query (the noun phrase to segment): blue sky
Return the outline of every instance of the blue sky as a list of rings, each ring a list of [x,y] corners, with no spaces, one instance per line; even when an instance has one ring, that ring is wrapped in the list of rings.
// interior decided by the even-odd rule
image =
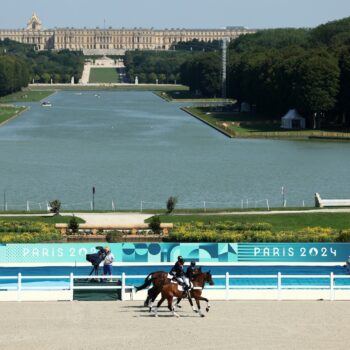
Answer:
[[[284,27],[313,27],[325,22],[345,17],[350,16],[350,0],[213,0],[76,0],[1,0],[0,15],[0,28],[23,28],[34,10],[37,13],[47,28],[60,27],[104,27],[104,22],[107,27],[111,26],[116,28],[123,27],[131,28],[136,27],[174,28],[182,27],[191,28],[218,28],[226,26],[245,26],[251,28]]]

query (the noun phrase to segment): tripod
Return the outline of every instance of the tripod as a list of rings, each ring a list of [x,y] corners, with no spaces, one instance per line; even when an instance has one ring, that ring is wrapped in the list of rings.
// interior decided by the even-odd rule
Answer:
[[[89,275],[90,277],[93,273],[96,276],[100,275],[99,274],[99,264],[97,265],[93,265],[93,267]],[[100,281],[97,279],[91,279],[93,278],[89,279],[89,281],[98,282]]]

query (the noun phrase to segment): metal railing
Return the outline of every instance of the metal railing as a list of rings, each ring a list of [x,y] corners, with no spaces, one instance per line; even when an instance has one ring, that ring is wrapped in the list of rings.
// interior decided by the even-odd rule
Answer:
[[[135,289],[133,284],[127,284],[127,280],[133,280],[137,279],[142,280],[146,278],[146,275],[127,275],[123,273],[120,275],[104,276],[76,275],[73,274],[61,276],[24,276],[20,273],[16,276],[0,276],[0,287],[0,292],[13,291],[17,291],[17,300],[22,301],[22,292],[29,291],[70,291],[70,300],[73,300],[73,295],[75,290],[121,290],[121,300],[125,300],[126,293],[130,292],[130,299],[133,299]],[[337,284],[336,280],[344,279],[346,280],[350,279],[350,275],[335,275],[333,272],[326,275],[282,275],[281,273],[268,275],[232,275],[227,272],[225,275],[213,275],[212,278],[216,280],[221,279],[224,283],[212,286],[206,284],[205,289],[210,290],[225,291],[225,295],[224,299],[231,300],[230,291],[235,290],[275,290],[277,293],[277,300],[282,300],[282,291],[287,290],[322,290],[329,291],[329,300],[334,300],[335,290],[346,290],[350,291],[350,284]],[[45,280],[67,280],[67,285],[46,286],[44,285],[33,286],[31,285],[27,286],[22,282],[26,280],[32,280],[36,281]],[[109,285],[100,284],[85,286],[79,286],[74,283],[77,279],[82,280],[113,280],[113,282],[119,281],[119,284]],[[289,284],[283,284],[283,280],[289,280],[287,279],[308,280],[312,279],[319,280],[325,280],[324,284],[311,284],[307,283]],[[233,283],[242,280],[267,280],[274,280],[275,283],[262,284],[242,283]],[[17,282],[4,285],[1,283],[5,279]]]

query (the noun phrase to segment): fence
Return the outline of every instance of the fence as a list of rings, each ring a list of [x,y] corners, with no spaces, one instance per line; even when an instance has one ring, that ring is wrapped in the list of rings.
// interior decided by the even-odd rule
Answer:
[[[175,208],[184,210],[189,209],[201,210],[203,211],[228,208],[229,209],[254,209],[256,208],[269,210],[274,207],[304,207],[314,204],[309,200],[302,200],[288,199],[278,199],[276,195],[276,198],[270,199],[256,199],[252,198],[236,199],[229,201],[217,201],[201,200],[193,202],[178,202]],[[154,210],[165,209],[166,201],[162,202],[141,200],[128,205],[113,200],[109,201],[105,201],[101,206],[100,202],[97,209],[93,202],[94,201],[88,201],[73,203],[61,202],[61,210],[66,211],[76,211],[83,210],[94,211],[95,209],[100,210],[122,211],[129,210],[139,210],[141,213],[146,210]],[[9,211],[24,211],[28,212],[43,211],[50,211],[49,201],[37,202],[27,200],[29,201],[17,202],[6,201],[0,206],[0,210],[5,212]]]
[[[328,275],[282,275],[281,273],[268,275],[231,275],[227,273],[223,275],[212,275],[215,280],[221,279],[223,284],[211,286],[207,285],[204,292],[210,294],[211,299],[225,300],[240,299],[246,299],[243,294],[232,294],[231,291],[244,291],[245,294],[249,291],[267,291],[269,294],[269,298],[262,298],[276,300],[293,299],[293,294],[289,294],[288,298],[283,298],[283,291],[289,291],[296,293],[301,290],[305,292],[312,291],[321,291],[323,299],[336,300],[336,291],[342,291],[343,293],[340,299],[350,300],[350,283],[345,285],[337,284],[335,280],[350,280],[350,275],[335,275],[333,272]],[[15,300],[20,301],[24,299],[24,295],[26,291],[68,291],[65,300],[73,300],[73,296],[74,290],[121,290],[121,300],[134,300],[135,296],[135,290],[134,285],[127,283],[127,280],[133,279],[142,280],[148,276],[144,275],[127,275],[123,272],[121,275],[105,276],[87,276],[75,275],[72,273],[68,276],[24,276],[20,273],[16,276],[0,276],[0,300],[10,300],[2,297],[3,293],[15,292],[16,296]],[[76,279],[117,279],[122,283],[113,285],[79,286],[73,285]],[[36,281],[45,280],[65,280],[67,285],[45,286],[24,286],[23,280],[32,280]],[[290,279],[313,280],[322,280],[328,283],[310,284],[283,284],[283,280],[292,280]],[[244,284],[233,284],[229,282],[233,281],[244,280],[250,280],[255,279],[260,280],[267,279],[275,282],[267,284],[252,284],[251,282]],[[1,285],[2,280],[8,280],[17,281],[12,285]],[[299,293],[298,297],[295,293],[295,299],[310,299],[307,295]],[[314,295],[311,299],[318,299],[320,293]],[[259,297],[254,297],[256,293],[251,297],[247,299],[259,299]],[[144,296],[145,295],[141,295],[141,300]]]

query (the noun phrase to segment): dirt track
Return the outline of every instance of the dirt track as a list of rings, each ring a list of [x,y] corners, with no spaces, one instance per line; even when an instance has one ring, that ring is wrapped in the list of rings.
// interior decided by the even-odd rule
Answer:
[[[59,349],[153,349],[157,350],[164,349],[240,349],[244,350],[253,349],[261,350],[266,349],[323,349],[334,350],[347,348],[350,341],[349,302],[267,302],[238,301],[236,302],[212,302],[212,308],[206,318],[200,318],[185,304],[179,319],[173,318],[165,308],[159,312],[159,318],[152,317],[138,302],[45,302],[0,303],[1,316],[0,323],[0,349],[52,350]]]
[[[152,317],[138,302],[45,302],[0,303],[1,314],[0,323],[0,344],[2,349],[41,349],[102,349],[106,348],[123,349],[234,349],[324,349],[333,350],[346,348],[350,341],[349,302],[293,302],[221,301],[212,303],[212,308],[205,318],[199,318],[185,303],[179,319],[173,318],[165,308],[159,312],[159,318]]]

